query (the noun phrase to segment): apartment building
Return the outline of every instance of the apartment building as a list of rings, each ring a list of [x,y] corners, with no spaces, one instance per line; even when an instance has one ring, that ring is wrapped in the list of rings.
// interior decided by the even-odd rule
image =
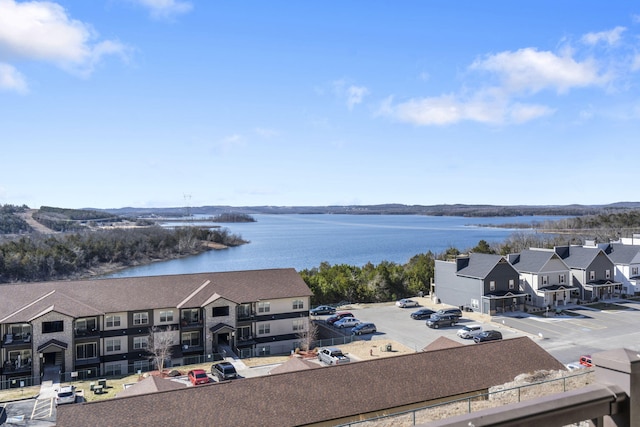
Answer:
[[[27,382],[37,381],[46,366],[54,366],[62,373],[76,372],[81,377],[124,374],[152,368],[148,350],[150,341],[160,334],[170,343],[171,352],[166,361],[169,367],[206,360],[222,348],[229,348],[241,355],[285,353],[299,345],[300,335],[308,328],[310,289],[294,269],[263,270],[109,279],[31,283],[0,286],[1,379],[4,386],[18,386],[17,378]]]

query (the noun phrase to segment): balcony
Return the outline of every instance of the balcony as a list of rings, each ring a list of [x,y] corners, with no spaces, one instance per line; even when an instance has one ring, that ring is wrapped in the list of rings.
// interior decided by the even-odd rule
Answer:
[[[30,373],[32,368],[31,358],[29,358],[24,362],[16,360],[7,360],[3,365],[1,370],[3,375],[10,375]]]
[[[24,334],[6,334],[2,342],[3,347],[16,346],[20,346],[26,344],[30,344],[32,337],[30,333]]]
[[[74,337],[79,339],[86,338],[99,338],[100,336],[100,330],[97,328],[90,328],[92,329],[84,328],[75,328],[74,331]]]
[[[181,327],[183,330],[188,329],[195,329],[202,328],[203,326],[203,321],[200,319],[192,319],[184,318],[180,320]]]

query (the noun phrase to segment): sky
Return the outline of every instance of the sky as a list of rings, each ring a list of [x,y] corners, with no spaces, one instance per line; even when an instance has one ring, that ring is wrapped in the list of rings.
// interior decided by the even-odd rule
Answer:
[[[0,0],[0,204],[78,208],[162,207],[219,205],[242,206],[312,206],[399,203],[411,205],[457,204],[538,205],[599,204],[640,200],[635,189],[640,173],[636,163],[640,137],[640,4],[627,1],[565,0],[426,1],[330,0],[317,1],[113,0],[26,1]]]

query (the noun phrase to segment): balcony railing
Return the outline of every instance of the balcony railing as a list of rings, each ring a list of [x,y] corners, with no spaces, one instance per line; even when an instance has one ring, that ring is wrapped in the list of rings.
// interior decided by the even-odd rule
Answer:
[[[16,335],[12,334],[6,334],[2,342],[3,346],[18,345],[26,344],[31,343],[32,336],[29,332],[25,334]]]
[[[99,337],[100,335],[100,331],[98,328],[84,329],[76,329],[78,328],[74,329],[74,337],[78,338],[82,338]]]

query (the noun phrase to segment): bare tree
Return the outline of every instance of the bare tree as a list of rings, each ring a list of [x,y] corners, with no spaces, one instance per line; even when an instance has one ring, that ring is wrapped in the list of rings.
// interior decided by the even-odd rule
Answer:
[[[317,339],[318,333],[318,327],[316,323],[308,318],[306,318],[307,321],[306,326],[304,329],[298,332],[297,337],[300,341],[301,345],[303,351],[309,351],[313,342]]]
[[[165,330],[156,326],[152,326],[149,330],[148,343],[147,351],[151,354],[147,357],[153,361],[160,373],[163,373],[165,361],[170,359],[172,354],[172,347],[174,344],[174,338],[175,334],[170,330]]]

